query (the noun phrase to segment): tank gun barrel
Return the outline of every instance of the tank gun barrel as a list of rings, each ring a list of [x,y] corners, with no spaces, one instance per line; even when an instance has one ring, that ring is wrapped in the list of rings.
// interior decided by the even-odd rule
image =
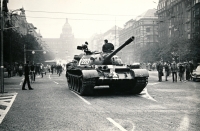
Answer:
[[[127,45],[131,43],[134,39],[134,36],[131,37],[123,44],[118,48],[112,52],[112,53],[107,56],[106,57],[104,60],[105,61],[107,61],[111,59],[111,57],[112,57],[117,53],[123,48]]]

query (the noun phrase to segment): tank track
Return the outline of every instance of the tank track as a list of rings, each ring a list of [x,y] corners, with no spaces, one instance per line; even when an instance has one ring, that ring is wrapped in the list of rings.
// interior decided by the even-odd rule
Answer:
[[[84,95],[93,95],[94,89],[95,84],[96,82],[95,78],[84,79],[82,75],[80,76],[68,73],[67,74],[67,81],[69,89],[77,93],[78,94],[83,96]]]
[[[134,87],[131,87],[131,93],[134,94],[140,94],[146,86],[148,83],[148,77],[137,77],[139,78],[135,78],[135,83]]]

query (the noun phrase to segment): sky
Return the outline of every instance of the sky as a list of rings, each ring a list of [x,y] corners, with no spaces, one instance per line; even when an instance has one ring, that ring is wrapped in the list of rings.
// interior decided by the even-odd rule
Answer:
[[[44,38],[59,38],[62,31],[63,26],[65,23],[67,18],[72,28],[72,32],[76,38],[87,38],[91,37],[94,33],[103,33],[110,29],[115,25],[119,26],[119,27],[123,28],[124,24],[131,19],[135,19],[136,17],[149,9],[157,8],[158,0],[9,0],[8,7],[9,10],[15,10],[23,7],[25,10],[26,18],[28,23],[32,23],[37,29],[36,31],[41,33]]]

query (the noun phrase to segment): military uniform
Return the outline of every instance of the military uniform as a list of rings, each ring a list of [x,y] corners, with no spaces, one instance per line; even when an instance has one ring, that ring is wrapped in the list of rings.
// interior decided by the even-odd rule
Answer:
[[[114,45],[111,43],[105,43],[102,48],[102,51],[106,53],[111,53],[112,51],[113,49],[114,51]]]

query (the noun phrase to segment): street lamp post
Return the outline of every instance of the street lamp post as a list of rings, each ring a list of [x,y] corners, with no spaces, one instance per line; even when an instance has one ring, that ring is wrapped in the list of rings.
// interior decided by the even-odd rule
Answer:
[[[3,17],[3,13],[4,13],[2,9],[3,8],[2,5],[3,4],[1,0],[1,7],[0,8],[1,8],[0,12],[1,18],[1,64],[0,69],[1,67],[1,93],[4,93],[4,73],[3,58],[3,21],[4,23]]]
[[[26,45],[24,41],[24,64],[26,64],[26,53],[27,49],[26,51]],[[36,27],[28,29],[28,32],[32,32],[32,29],[38,29]]]

